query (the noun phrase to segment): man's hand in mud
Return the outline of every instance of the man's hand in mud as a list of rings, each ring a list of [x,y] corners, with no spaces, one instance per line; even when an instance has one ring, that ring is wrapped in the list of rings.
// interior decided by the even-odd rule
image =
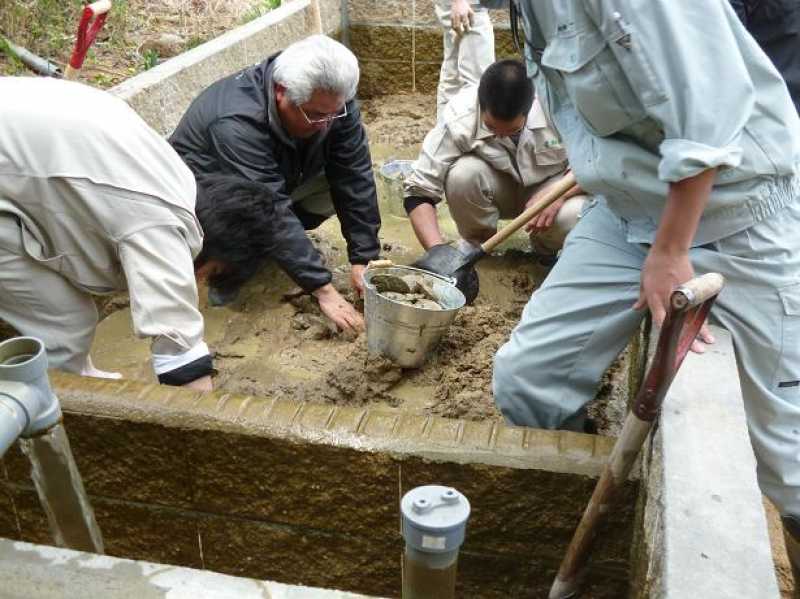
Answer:
[[[328,284],[312,292],[317,299],[322,313],[334,323],[343,331],[359,331],[364,329],[364,320],[360,313],[348,302],[341,295],[331,284]]]
[[[366,265],[360,264],[353,264],[351,267],[350,278],[352,287],[359,297],[363,297],[364,291],[364,284],[363,275],[366,269]]]

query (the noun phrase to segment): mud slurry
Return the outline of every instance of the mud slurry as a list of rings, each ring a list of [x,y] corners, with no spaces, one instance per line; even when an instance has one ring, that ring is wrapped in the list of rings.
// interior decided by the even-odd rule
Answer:
[[[206,300],[207,288],[200,286],[200,308],[206,320],[206,340],[215,355],[216,389],[256,396],[281,397],[343,405],[381,404],[401,407],[409,412],[479,420],[502,418],[491,397],[492,360],[499,347],[507,340],[529,298],[547,272],[522,250],[528,242],[523,235],[512,237],[497,255],[488,256],[478,264],[482,292],[473,306],[462,309],[435,352],[421,368],[403,370],[384,358],[367,355],[365,334],[352,338],[337,332],[321,314],[314,298],[300,293],[291,281],[276,265],[268,263],[243,288],[238,299],[228,307],[208,308]],[[376,169],[389,157],[414,157],[426,130],[433,125],[433,99],[425,96],[404,96],[366,105],[364,111]],[[118,299],[110,314],[99,326],[92,353],[99,368],[121,371],[128,378],[153,380],[147,341],[136,340],[131,333],[129,309]],[[378,186],[383,222],[381,229],[382,257],[407,265],[422,253],[407,219],[397,216],[397,198],[386,197],[386,188]],[[334,285],[352,301],[345,245],[335,217],[310,234],[334,274]],[[444,233],[453,239],[455,230],[444,205],[440,205],[440,219]],[[594,409],[601,418],[601,432],[614,431],[614,418],[605,418],[606,407]],[[611,383],[603,386],[606,402],[619,403]],[[386,145],[386,140],[400,140],[394,145]]]
[[[217,344],[218,388],[244,394],[328,402],[341,405],[361,405],[379,403],[392,406],[402,406],[409,411],[475,419],[500,418],[491,397],[492,356],[508,336],[529,296],[535,275],[502,270],[493,273],[489,270],[483,278],[489,288],[496,286],[514,290],[510,297],[502,298],[500,310],[497,298],[481,297],[475,304],[462,310],[434,353],[421,369],[402,369],[384,357],[367,355],[365,334],[353,339],[335,331],[322,316],[315,301],[309,295],[284,294],[283,304],[274,308],[287,314],[283,321],[269,320],[273,327],[268,331],[256,320],[251,330],[226,335]],[[335,272],[334,285],[349,298],[353,299],[346,272]],[[257,301],[246,305],[246,311],[270,309]],[[268,266],[258,278],[281,276]],[[229,320],[230,332],[237,329],[230,320],[238,320],[238,315]],[[255,341],[253,337],[262,337],[265,343]]]

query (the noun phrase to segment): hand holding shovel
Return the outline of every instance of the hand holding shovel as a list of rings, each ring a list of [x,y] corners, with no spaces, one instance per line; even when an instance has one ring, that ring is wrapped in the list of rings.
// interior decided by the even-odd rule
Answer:
[[[569,545],[549,594],[549,599],[566,599],[577,596],[582,584],[593,542],[600,524],[610,511],[618,491],[625,483],[644,443],[660,411],[663,400],[678,370],[705,321],[714,301],[724,285],[724,278],[718,273],[709,273],[693,279],[677,288],[671,295],[669,308],[659,335],[653,360],[613,449],[580,522]]]
[[[421,258],[411,265],[415,267],[455,279],[456,285],[464,294],[469,305],[478,296],[479,286],[478,276],[473,267],[476,263],[523,226],[570,190],[577,184],[573,173],[569,172],[544,192],[540,198],[494,235],[478,246],[472,246],[468,251],[463,252],[448,244],[442,244],[431,247]]]

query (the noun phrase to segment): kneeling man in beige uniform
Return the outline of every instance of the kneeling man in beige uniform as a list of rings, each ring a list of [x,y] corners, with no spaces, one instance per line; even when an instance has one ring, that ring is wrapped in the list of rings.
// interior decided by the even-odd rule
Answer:
[[[483,74],[478,87],[467,87],[453,97],[445,110],[443,121],[427,134],[421,152],[404,184],[404,204],[418,239],[425,250],[444,242],[436,217],[436,205],[444,196],[461,238],[473,244],[480,244],[496,232],[499,219],[509,219],[518,216],[548,184],[560,178],[568,168],[565,152],[558,136],[549,125],[533,91],[524,66],[517,60],[502,60],[491,65]],[[532,220],[526,228],[531,235],[532,247],[544,263],[552,263],[567,234],[576,224],[585,196],[576,188]]]
[[[212,361],[203,338],[204,322],[200,313],[192,258],[201,251],[203,236],[194,212],[196,189],[193,175],[170,146],[120,99],[78,83],[25,77],[0,77],[0,305],[0,317],[22,333],[43,340],[51,367],[83,375],[119,378],[116,374],[99,371],[93,366],[89,354],[98,318],[92,295],[127,289],[130,294],[133,328],[138,336],[152,338],[152,366],[161,383],[211,390]]]

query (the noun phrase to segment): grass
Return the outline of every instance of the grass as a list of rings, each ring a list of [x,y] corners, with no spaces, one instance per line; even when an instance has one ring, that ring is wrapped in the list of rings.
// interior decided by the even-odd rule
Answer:
[[[158,64],[159,56],[158,52],[152,49],[147,49],[143,54],[143,70],[148,70],[152,68]]]
[[[262,16],[268,12],[280,6],[281,4],[281,0],[260,0],[256,5],[250,8],[250,10],[246,11],[241,18],[240,22],[243,24],[251,21]]]
[[[9,74],[16,74],[24,72],[26,68],[23,62],[19,60],[14,52],[10,48],[6,39],[0,36],[0,60],[6,60],[8,64],[8,68]]]
[[[195,47],[241,23],[246,17],[255,18],[280,5],[280,0],[113,0],[112,9],[95,43],[89,51],[81,75],[82,79],[100,87],[110,87],[135,74],[152,67],[161,57],[140,50],[143,40],[164,33],[178,34],[185,39],[184,50]],[[88,0],[0,0],[0,37],[4,35],[12,42],[63,66],[68,60],[74,43],[77,26],[83,6]],[[11,57],[0,48],[0,75],[32,74],[19,61]]]

